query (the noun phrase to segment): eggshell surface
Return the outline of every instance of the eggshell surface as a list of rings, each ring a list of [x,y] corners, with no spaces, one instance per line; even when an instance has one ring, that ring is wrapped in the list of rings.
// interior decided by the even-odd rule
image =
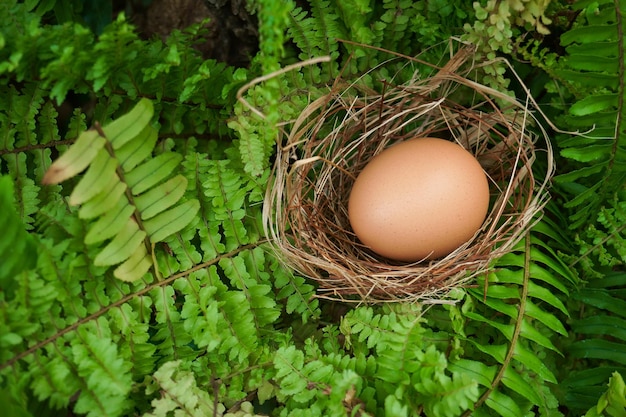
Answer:
[[[483,169],[473,155],[456,143],[438,138],[419,138],[406,141],[392,146],[373,158],[358,175],[349,196],[348,211],[351,227],[361,242],[378,254],[394,260],[412,262],[445,256],[472,238],[484,221],[489,207],[489,184]]]

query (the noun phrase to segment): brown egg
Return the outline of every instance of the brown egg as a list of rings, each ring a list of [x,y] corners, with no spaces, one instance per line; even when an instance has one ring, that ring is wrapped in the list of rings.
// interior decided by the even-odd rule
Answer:
[[[411,262],[442,257],[450,253],[473,237],[484,221],[489,208],[489,184],[483,169],[473,155],[456,143],[438,138],[419,138],[406,141],[392,146],[373,158],[358,175],[351,192],[348,206],[349,218],[353,231],[362,243],[380,255],[395,260]]]

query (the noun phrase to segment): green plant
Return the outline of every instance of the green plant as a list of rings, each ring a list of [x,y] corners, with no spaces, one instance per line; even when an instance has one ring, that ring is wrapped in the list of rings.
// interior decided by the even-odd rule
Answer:
[[[432,305],[349,306],[316,299],[314,284],[283,267],[262,233],[263,201],[280,120],[290,120],[340,72],[354,77],[391,58],[385,49],[439,61],[451,35],[464,35],[463,25],[489,24],[480,13],[494,4],[484,2],[473,8],[466,1],[311,1],[300,5],[266,0],[249,4],[260,19],[261,50],[245,70],[202,58],[192,46],[203,25],[172,32],[167,41],[143,40],[121,13],[95,32],[80,22],[94,20],[75,1],[7,1],[0,3],[0,225],[6,233],[0,234],[0,400],[11,415],[180,416],[310,415],[399,416],[579,415],[591,409],[609,416],[622,406],[624,357],[613,353],[624,346],[624,210],[622,134],[624,51],[619,1],[576,2],[573,7],[582,11],[574,27],[563,35],[566,56],[538,42],[527,49],[551,80],[547,91],[560,111],[572,97],[578,100],[571,115],[558,120],[564,129],[599,127],[589,135],[556,138],[562,152],[560,181],[545,216],[515,249],[497,262],[492,273],[467,288],[456,288],[445,303]],[[501,2],[518,7],[515,30],[537,21],[548,23],[539,2]],[[97,198],[119,193],[119,210],[129,211],[94,241],[93,232],[111,212]],[[329,54],[334,60],[292,69],[264,82],[251,81],[294,62]],[[409,68],[398,63],[362,79],[373,88],[392,71],[429,73],[428,66]],[[601,28],[614,36],[608,44],[598,44],[593,34]],[[118,270],[136,255],[140,269]],[[616,119],[618,128],[606,142],[590,135],[606,136]],[[497,53],[510,53],[506,42],[492,47]],[[99,166],[108,167],[109,176],[95,175]],[[613,66],[599,68],[596,63],[608,59]],[[139,176],[151,183],[137,189]],[[136,239],[124,239],[124,225]],[[256,114],[245,102],[264,112]]]
[[[561,111],[556,121],[565,129],[583,133],[576,135],[557,135],[557,144],[563,157],[564,168],[555,180],[562,196],[563,210],[568,216],[568,225],[575,243],[572,252],[563,252],[562,256],[571,267],[576,269],[584,281],[580,289],[573,292],[569,308],[573,312],[571,321],[572,339],[565,347],[567,375],[563,379],[562,388],[564,400],[573,409],[582,412],[590,408],[604,389],[604,384],[616,370],[624,375],[625,358],[620,355],[624,348],[624,331],[626,324],[621,307],[624,303],[624,221],[625,141],[624,120],[624,79],[625,75],[624,6],[620,1],[579,1],[574,4],[572,10],[577,16],[572,26],[561,35],[560,40],[564,50],[560,53],[535,47],[534,51],[539,53],[530,58],[552,78],[548,87],[555,108]],[[597,411],[601,415],[600,404]]]

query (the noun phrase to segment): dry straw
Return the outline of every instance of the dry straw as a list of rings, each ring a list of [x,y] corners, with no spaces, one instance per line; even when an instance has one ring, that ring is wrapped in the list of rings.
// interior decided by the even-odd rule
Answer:
[[[510,250],[538,219],[537,215],[548,200],[547,185],[553,171],[553,158],[548,138],[534,116],[538,111],[530,95],[521,101],[466,78],[476,66],[472,61],[473,49],[463,44],[443,67],[435,67],[434,76],[422,79],[417,71],[410,80],[396,84],[394,80],[386,81],[379,92],[366,87],[361,79],[351,81],[338,78],[327,94],[312,101],[295,121],[285,124],[264,206],[264,226],[271,243],[287,266],[317,282],[319,298],[370,303],[396,301],[445,302],[445,295],[452,289],[466,284],[475,277],[488,271],[494,260]],[[423,136],[439,137],[457,142],[476,156],[489,178],[491,193],[490,211],[482,227],[471,240],[444,258],[420,263],[404,264],[382,258],[361,245],[351,230],[347,214],[347,202],[354,179],[371,158],[395,143]],[[544,161],[541,179],[533,171],[540,145],[543,149]],[[453,97],[472,97],[470,106],[456,103]],[[423,62],[413,58],[396,55],[395,60],[402,59],[409,65]]]

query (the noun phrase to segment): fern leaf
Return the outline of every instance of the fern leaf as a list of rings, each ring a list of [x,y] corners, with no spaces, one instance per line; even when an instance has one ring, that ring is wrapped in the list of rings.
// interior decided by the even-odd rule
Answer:
[[[93,81],[93,87],[95,91],[100,91],[107,83],[125,81],[126,74],[119,69],[124,68],[135,60],[137,49],[132,47],[133,44],[139,43],[138,37],[129,24],[125,20],[123,12],[114,23],[106,29],[99,37],[99,41],[94,47],[94,52],[98,55],[93,65],[87,73],[85,78]],[[130,83],[124,85],[132,97],[137,95],[137,91],[132,88],[132,84]],[[106,92],[110,94],[107,88]]]
[[[156,360],[155,354],[156,348],[153,344],[149,343],[149,329],[150,309],[151,301],[149,297],[143,296],[134,299],[128,303],[122,304],[120,307],[112,309],[110,314],[112,331],[117,330],[124,338],[126,342],[122,344],[118,345],[120,350],[120,356],[133,364],[132,372],[134,379],[139,379],[153,372]]]
[[[31,387],[36,398],[42,401],[48,399],[54,408],[67,407],[71,399],[81,388],[81,380],[75,376],[76,371],[67,356],[58,355],[47,359],[46,355],[41,352],[34,355],[33,363],[36,364],[31,375],[32,379]],[[64,348],[64,354],[71,354],[71,352],[66,352]]]
[[[44,183],[53,184],[68,179],[87,168],[86,172],[70,195],[70,205],[85,204],[79,213],[82,218],[97,218],[85,238],[86,243],[94,243],[112,238],[93,261],[96,266],[122,265],[113,271],[116,277],[125,281],[133,281],[143,276],[151,266],[146,239],[153,243],[159,242],[182,229],[193,219],[199,208],[197,200],[190,200],[176,205],[183,196],[187,181],[181,176],[175,177],[170,181],[151,189],[168,176],[180,158],[168,153],[141,164],[152,152],[158,134],[150,124],[153,113],[153,107],[150,101],[143,99],[131,111],[103,128],[84,133],[66,153],[53,163],[44,177]],[[150,171],[155,162],[166,162],[154,171]],[[112,210],[107,212],[98,204],[103,203]],[[126,181],[126,172],[131,180]],[[172,187],[179,189],[173,193]]]
[[[572,170],[564,176],[555,178],[576,193],[566,206],[576,210],[571,216],[571,228],[578,228],[593,218],[601,205],[620,189],[626,178],[626,171],[622,168],[626,162],[626,154],[622,151],[625,134],[626,105],[625,60],[626,48],[624,24],[622,17],[624,13],[623,3],[605,0],[586,6],[580,3],[579,8],[589,7],[596,9],[596,13],[584,13],[586,23],[561,35],[561,42],[566,48],[568,55],[562,59],[562,69],[558,74],[581,88],[579,100],[568,109],[570,114],[564,121],[571,126],[579,126],[585,130],[593,130],[579,141],[562,140],[562,155],[583,164],[578,170]],[[594,167],[587,170],[585,165]]]
[[[584,417],[597,417],[607,415],[607,416],[616,417],[626,414],[626,385],[623,378],[620,373],[614,372],[609,380],[607,391],[599,398],[597,405],[586,413]]]
[[[609,360],[617,363],[623,366],[626,365],[626,354],[624,351],[624,344],[598,339],[586,339],[572,343],[569,347],[569,353],[575,357],[582,358]]]
[[[143,223],[150,240],[154,243],[163,241],[167,237],[177,232],[189,224],[199,210],[199,204],[197,200],[188,200],[153,217],[147,220]],[[160,205],[159,210],[163,209]]]
[[[273,259],[270,268],[273,272],[274,280],[274,286],[278,289],[277,300],[285,300],[285,311],[289,314],[296,313],[301,315],[304,325],[311,318],[319,317],[319,301],[314,297],[315,293],[315,287],[309,283],[302,277],[298,276],[294,276],[292,272],[283,267],[277,259]]]
[[[450,370],[464,373],[484,387],[492,387],[492,382],[496,375],[496,366],[489,366],[482,362],[466,359],[460,359],[452,362],[450,365]]]
[[[106,142],[105,138],[101,137],[94,129],[86,132],[78,138],[72,147],[58,159],[54,163],[48,170],[44,176],[42,182],[45,185],[50,185],[57,184],[71,178],[86,169],[93,160],[95,159],[99,152],[104,146]]]
[[[78,332],[79,336],[72,345],[73,360],[77,363],[77,374],[85,380],[87,389],[82,391],[74,408],[76,412],[83,413],[90,417],[94,417],[103,414],[114,416],[121,416],[128,410],[130,403],[128,396],[132,387],[132,381],[130,371],[131,365],[118,356],[117,347],[109,339],[103,338],[83,328],[79,328]]]
[[[140,230],[136,222],[129,219],[126,223],[110,242],[103,249],[94,260],[94,264],[98,266],[106,266],[118,264],[131,257],[138,249],[146,236],[146,232]]]
[[[194,152],[188,155],[183,164],[183,173],[188,180],[189,193],[195,197],[200,203],[200,214],[201,220],[198,233],[201,240],[200,247],[203,253],[203,259],[206,261],[216,258],[219,253],[225,252],[225,247],[221,241],[222,237],[219,231],[220,227],[219,222],[215,219],[212,204],[212,194],[205,195],[203,181],[204,174],[214,162],[210,161],[207,155]]]
[[[156,347],[156,353],[163,363],[172,360],[192,358],[198,355],[191,347],[192,337],[186,329],[180,313],[175,306],[175,289],[171,286],[154,288],[149,292],[155,309],[155,317],[156,323],[152,325],[154,333],[151,337],[151,341]]]
[[[110,183],[118,183],[116,170],[118,166],[116,159],[111,158],[108,151],[103,148],[99,150],[96,156],[90,163],[89,167],[81,180],[74,188],[70,196],[69,203],[72,205],[80,205],[92,199],[102,191],[106,187],[107,189]]]
[[[22,222],[15,210],[12,179],[3,175],[0,179],[0,210],[3,214],[0,219],[0,227],[4,232],[3,237],[0,241],[0,251],[3,255],[3,261],[0,265],[0,285],[8,294],[9,298],[12,298],[12,293],[15,289],[15,275],[34,267],[37,261],[37,250],[34,239],[25,231]]]
[[[424,405],[425,414],[434,416],[441,415],[460,415],[463,411],[472,409],[479,396],[478,383],[464,373],[453,373],[449,377],[445,372],[448,364],[444,354],[431,345],[422,352],[417,354],[421,370],[414,375],[413,382],[419,399]]]
[[[335,59],[339,56],[338,47],[338,39],[346,39],[345,29],[339,19],[339,14],[335,4],[322,0],[316,0],[311,2],[311,13],[304,11],[300,8],[296,8],[292,13],[292,23],[289,28],[288,33],[302,52],[300,56],[303,60],[313,57],[325,55],[330,56]],[[334,64],[330,64],[330,70],[327,75],[332,76]]]
[[[574,296],[585,304],[600,309],[604,310],[623,317],[626,317],[626,301],[620,298],[615,296],[609,291],[605,289],[592,288],[588,288],[581,291]]]
[[[583,318],[572,323],[572,330],[578,334],[592,334],[599,335],[606,334],[626,342],[626,320],[621,318],[605,314],[601,314]]]
[[[221,342],[221,338],[219,326],[219,317],[218,304],[214,297],[217,292],[217,287],[208,285],[200,287],[200,279],[207,279],[207,273],[204,271],[196,273],[189,277],[189,287],[185,286],[182,290],[186,293],[186,302],[180,315],[185,319],[184,325],[188,332],[192,335],[194,342],[199,348],[206,349],[207,352],[212,352],[220,346]]]
[[[12,174],[14,182],[14,200],[23,223],[28,230],[32,229],[32,224],[35,220],[33,216],[37,211],[37,208],[40,202],[39,196],[40,188],[32,178],[28,177],[28,168],[27,155],[24,153],[19,153],[6,159],[8,172]]]
[[[485,402],[486,405],[497,413],[502,416],[521,417],[525,415],[525,414],[516,403],[512,398],[496,390],[493,390]]]
[[[124,194],[127,188],[126,184],[119,182],[111,181],[105,185],[103,189],[90,199],[83,204],[79,211],[79,217],[83,219],[90,219],[99,217],[110,211],[117,206],[120,200]]]
[[[161,181],[169,176],[180,162],[182,158],[179,154],[172,152],[165,152],[154,157],[145,162],[126,174],[125,177],[133,195],[139,195],[153,187]]]
[[[152,376],[152,383],[146,388],[146,393],[150,395],[156,392],[160,393],[160,398],[154,398],[151,403],[153,411],[142,416],[145,417],[161,417],[169,415],[173,412],[177,416],[195,417],[221,415],[225,410],[223,405],[216,403],[210,395],[197,386],[193,373],[187,370],[180,369],[181,360],[164,363]]]
[[[606,390],[606,383],[614,372],[618,372],[623,375],[626,373],[626,367],[604,366],[592,367],[580,371],[574,372],[570,375],[562,382],[562,386],[565,390],[564,396],[571,409],[576,410],[581,410],[579,414],[582,414],[593,406],[597,404],[599,399]]]

